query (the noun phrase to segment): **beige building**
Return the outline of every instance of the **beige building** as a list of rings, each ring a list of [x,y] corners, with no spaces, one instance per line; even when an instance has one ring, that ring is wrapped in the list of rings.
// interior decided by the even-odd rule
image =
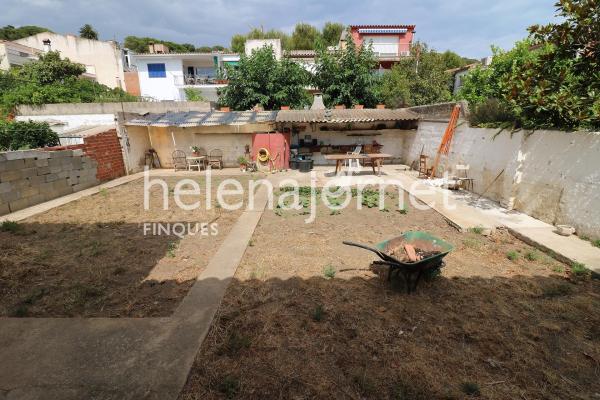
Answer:
[[[95,80],[100,83],[112,88],[120,88],[125,89],[125,83],[122,52],[115,41],[101,41],[82,38],[70,34],[64,35],[48,32],[44,32],[14,41],[16,43],[45,51],[59,51],[62,57],[67,58],[74,62],[84,64],[86,68],[86,76]]]
[[[42,51],[24,45],[9,41],[0,40],[0,70],[8,70],[15,67],[20,67],[32,61],[37,60],[37,54]]]

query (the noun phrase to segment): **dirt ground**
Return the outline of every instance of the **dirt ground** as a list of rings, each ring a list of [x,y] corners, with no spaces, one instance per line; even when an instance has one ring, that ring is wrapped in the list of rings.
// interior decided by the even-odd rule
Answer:
[[[320,208],[316,223],[305,225],[303,212],[274,210],[265,212],[208,335],[201,348],[180,399],[212,399],[229,398],[262,399],[458,399],[478,397],[488,399],[599,399],[600,387],[600,282],[552,259],[501,230],[487,238],[475,232],[459,233],[434,211],[421,211],[411,208],[402,213],[393,204],[384,211],[351,207],[336,214]],[[373,253],[342,245],[342,240],[373,244],[408,230],[424,230],[456,246],[440,276],[419,286],[416,294],[407,295],[400,279],[389,284],[368,269],[375,258]]]
[[[241,211],[229,211],[216,207],[208,210],[203,206],[193,211],[185,211],[175,204],[173,190],[180,177],[164,178],[168,185],[169,206],[167,210],[162,209],[162,188],[154,185],[150,191],[150,210],[144,210],[144,181],[139,180],[101,192],[19,222],[13,229],[0,229],[0,316],[27,317],[142,317],[169,316],[177,306],[237,219]],[[188,235],[182,241],[178,235],[169,234],[153,235],[151,229],[144,235],[144,222],[191,223],[191,232],[196,232],[196,223],[217,223],[217,235]],[[182,196],[182,200],[188,205],[199,199],[205,205],[205,180],[199,177],[194,179],[201,185],[202,196]],[[212,203],[216,204],[215,194],[218,183],[227,177],[213,177]],[[230,203],[240,200],[241,196],[227,196]],[[246,186],[248,177],[239,179]]]

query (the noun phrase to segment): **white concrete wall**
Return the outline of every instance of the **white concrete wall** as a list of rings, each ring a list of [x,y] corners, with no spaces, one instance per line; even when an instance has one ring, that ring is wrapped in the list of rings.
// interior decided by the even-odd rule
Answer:
[[[113,114],[81,114],[79,115],[25,115],[15,117],[19,121],[28,121],[30,120],[38,122],[48,122],[52,124],[51,127],[55,132],[60,133],[85,126],[104,125],[114,125],[116,116]],[[61,124],[53,124],[58,122]]]
[[[549,223],[574,225],[580,234],[600,239],[600,161],[600,133],[547,131],[526,132],[521,130],[512,134],[506,131],[498,133],[499,129],[483,129],[469,127],[467,122],[461,122],[455,133],[448,156],[443,156],[439,171],[452,171],[456,164],[470,164],[468,176],[475,179],[474,190],[478,194],[486,190],[485,196],[500,202],[505,206],[521,211]],[[418,130],[405,136],[402,160],[408,166],[418,161],[420,153],[430,156],[429,165],[433,163],[434,158],[447,125],[445,121],[421,121]],[[503,174],[493,183],[494,179],[504,170]]]
[[[181,58],[173,57],[148,57],[132,55],[132,64],[137,67],[140,84],[141,96],[150,97],[157,100],[173,100],[178,101],[185,100],[183,90],[175,85],[176,80],[183,83],[183,62]],[[166,70],[166,77],[162,78],[150,78],[148,72],[148,64],[164,63]]]
[[[120,88],[125,89],[124,71],[121,51],[117,46],[115,42],[84,39],[74,35],[63,35],[47,32],[42,33],[17,40],[15,42],[38,49],[43,50],[44,48],[43,42],[46,38],[51,40],[51,49],[54,51],[58,50],[62,57],[68,57],[71,61],[83,64],[90,70],[94,70],[98,82],[112,88]]]

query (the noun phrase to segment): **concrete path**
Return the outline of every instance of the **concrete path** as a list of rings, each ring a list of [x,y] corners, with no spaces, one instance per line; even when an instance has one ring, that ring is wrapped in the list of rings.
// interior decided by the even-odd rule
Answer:
[[[256,209],[242,214],[174,314],[168,318],[101,318],[79,319],[53,318],[0,318],[0,400],[15,399],[112,399],[158,399],[163,400],[176,399],[186,380],[194,359],[231,280],[260,219],[267,201],[266,189],[261,188],[255,198]]]

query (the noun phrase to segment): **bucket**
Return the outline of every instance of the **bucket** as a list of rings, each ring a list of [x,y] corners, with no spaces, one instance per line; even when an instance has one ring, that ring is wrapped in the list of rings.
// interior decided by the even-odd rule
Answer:
[[[297,170],[299,168],[298,161],[297,159],[291,159],[290,162],[290,169],[295,170]]]
[[[298,165],[298,168],[300,172],[309,172],[312,170],[313,166],[313,160],[299,160],[297,161]]]

